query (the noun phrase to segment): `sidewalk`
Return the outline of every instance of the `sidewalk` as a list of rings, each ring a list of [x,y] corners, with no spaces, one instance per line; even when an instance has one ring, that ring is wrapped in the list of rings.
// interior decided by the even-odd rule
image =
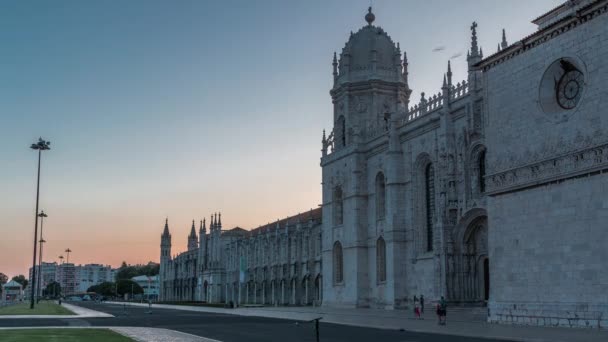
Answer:
[[[0,315],[0,319],[39,319],[43,318],[62,319],[69,319],[92,318],[102,318],[115,317],[110,314],[89,309],[65,303],[62,303],[61,305],[75,314],[73,315]]]
[[[415,320],[412,313],[399,310],[349,309],[318,307],[272,307],[228,309],[220,308],[154,304],[151,309],[171,309],[189,311],[285,319],[306,321],[319,317],[323,317],[321,322],[384,329],[403,329],[408,331],[465,336],[515,341],[536,342],[608,342],[608,330],[564,328],[493,324],[477,321],[466,321],[459,317],[458,308],[452,311],[448,310],[447,326],[439,326],[433,314],[427,311],[424,320]],[[126,305],[148,307],[148,304],[128,303]],[[125,304],[116,302],[106,302],[110,304]]]
[[[159,328],[152,328],[148,327],[144,328],[136,327],[114,327],[110,326],[106,327],[102,326],[98,327],[88,326],[64,326],[60,327],[50,326],[45,327],[0,327],[0,330],[35,329],[108,329],[139,342],[211,342],[222,342],[217,340],[211,339],[167,329]]]

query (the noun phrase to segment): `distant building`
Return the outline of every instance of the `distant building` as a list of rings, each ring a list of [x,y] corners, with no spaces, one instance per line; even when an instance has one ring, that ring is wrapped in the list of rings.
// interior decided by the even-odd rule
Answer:
[[[188,240],[188,251],[171,257],[171,238],[167,221],[161,238],[160,289],[160,299],[167,301],[203,301],[213,303],[242,303],[280,305],[316,305],[321,303],[322,294],[321,267],[321,209],[315,209],[248,231],[239,227],[222,231],[221,214],[212,216],[208,234],[205,221],[201,221],[198,237],[193,222]]]
[[[158,300],[159,294],[159,279],[158,275],[152,276],[140,275],[142,276],[136,276],[131,279],[139,285],[144,290],[143,299]]]
[[[2,301],[10,302],[13,301],[19,301],[23,300],[23,286],[19,283],[13,280],[12,280],[2,286],[3,291],[2,292]]]
[[[42,263],[42,273],[37,265],[37,275],[42,274],[41,286],[38,294],[42,295],[43,291],[47,285],[54,281],[59,282],[63,296],[77,293],[86,292],[89,287],[105,282],[114,282],[114,270],[108,265],[96,264],[76,265],[72,263],[64,263],[60,264],[54,263]],[[29,280],[27,294],[29,294],[31,282],[32,268],[29,269]]]

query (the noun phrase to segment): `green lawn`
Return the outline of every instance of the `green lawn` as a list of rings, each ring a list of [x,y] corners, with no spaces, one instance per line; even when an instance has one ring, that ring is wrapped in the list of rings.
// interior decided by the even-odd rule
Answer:
[[[71,328],[67,329],[18,329],[0,330],[1,341],[6,342],[27,342],[31,341],[60,342],[74,342],[78,341],[95,342],[132,342],[133,340],[127,337],[106,329],[74,329]]]
[[[34,310],[30,309],[30,303],[26,302],[12,305],[4,307],[0,307],[0,315],[73,315],[74,313],[67,309],[52,302],[42,301],[39,303],[35,304]]]

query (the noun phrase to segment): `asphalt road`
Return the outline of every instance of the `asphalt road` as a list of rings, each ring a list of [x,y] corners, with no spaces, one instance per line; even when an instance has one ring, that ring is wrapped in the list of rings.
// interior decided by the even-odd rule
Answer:
[[[85,302],[74,303],[75,304],[95,310],[109,313],[117,317],[111,318],[54,319],[0,319],[0,327],[47,326],[128,326],[166,328],[218,340],[225,342],[262,342],[277,341],[300,342],[315,342],[314,326],[310,323],[279,319],[230,315],[154,308],[151,314],[147,313],[148,309],[139,307],[127,307],[125,312],[122,306]],[[495,340],[435,334],[356,327],[325,323],[320,323],[320,342],[367,342],[371,341],[384,342],[441,342],[487,342]]]

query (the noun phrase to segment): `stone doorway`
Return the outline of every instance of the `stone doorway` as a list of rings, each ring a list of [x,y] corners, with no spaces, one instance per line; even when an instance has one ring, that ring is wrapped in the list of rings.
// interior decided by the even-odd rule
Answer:
[[[490,294],[490,266],[488,256],[488,233],[487,216],[484,209],[474,209],[463,217],[453,238],[454,244],[453,252],[447,255],[447,292],[449,300],[453,302],[457,302],[466,305],[482,305],[488,302]]]

